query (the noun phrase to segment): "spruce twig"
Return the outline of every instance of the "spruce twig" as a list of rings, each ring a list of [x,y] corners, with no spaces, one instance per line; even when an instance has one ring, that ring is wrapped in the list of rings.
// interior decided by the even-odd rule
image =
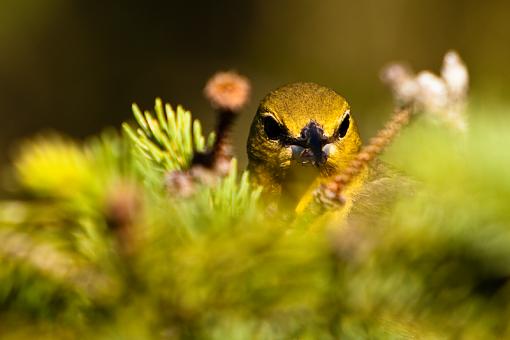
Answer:
[[[191,165],[198,165],[215,171],[224,176],[228,170],[230,162],[232,158],[232,151],[231,131],[240,110],[245,106],[248,101],[250,93],[250,84],[248,78],[231,71],[229,72],[219,72],[209,79],[204,89],[204,94],[217,113],[216,138],[215,142],[211,150],[204,152],[196,152]]]
[[[467,95],[469,79],[468,70],[458,54],[454,51],[449,51],[444,58],[440,76],[428,71],[422,71],[415,75],[405,64],[392,64],[385,68],[381,75],[382,80],[391,88],[397,109],[386,125],[370,141],[351,162],[347,168],[330,182],[322,185],[315,192],[315,200],[323,206],[342,205],[345,201],[342,192],[362,170],[366,166],[378,156],[393,140],[401,129],[406,126],[414,114],[423,113],[430,119],[442,122],[460,131],[465,131],[467,125],[464,112]]]
[[[321,185],[315,194],[315,198],[321,203],[330,205],[335,203],[344,204],[345,200],[342,195],[342,191],[359,175],[365,166],[366,166],[384,151],[385,147],[389,145],[398,134],[401,129],[409,123],[411,116],[411,110],[406,108],[397,111],[380,131],[370,141],[368,145],[364,146],[355,158],[350,162],[348,167],[344,170],[342,174],[335,176],[332,181]]]
[[[216,110],[217,118],[217,122],[214,134],[216,138],[212,147],[206,151],[195,150],[190,167],[188,171],[177,171],[169,172],[166,177],[167,188],[171,191],[179,193],[183,197],[190,197],[195,191],[195,182],[211,185],[216,183],[219,178],[227,176],[231,169],[231,162],[233,157],[232,150],[231,131],[237,117],[241,109],[245,106],[248,101],[250,93],[250,84],[247,78],[234,72],[218,72],[209,79],[204,89],[204,95],[209,101],[212,107]]]

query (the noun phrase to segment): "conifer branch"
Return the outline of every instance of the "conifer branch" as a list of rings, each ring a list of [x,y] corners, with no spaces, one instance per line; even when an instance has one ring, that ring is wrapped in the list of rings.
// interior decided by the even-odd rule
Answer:
[[[229,167],[228,165],[232,157],[232,152],[231,131],[241,109],[245,106],[248,101],[250,93],[250,84],[247,78],[234,72],[218,72],[212,77],[208,81],[204,89],[204,93],[211,105],[216,110],[217,116],[217,123],[215,131],[216,139],[212,148],[204,152],[197,152],[194,156],[192,164],[212,169],[221,175],[226,173]]]
[[[316,200],[322,204],[327,205],[342,204],[346,202],[342,196],[342,192],[361,172],[365,167],[384,151],[385,147],[389,145],[398,134],[400,130],[408,124],[411,118],[411,113],[410,109],[404,109],[396,112],[386,124],[361,150],[342,173],[336,176],[329,182],[321,185],[315,194]]]
[[[384,69],[381,76],[382,80],[389,85],[393,93],[396,107],[396,112],[382,129],[369,142],[341,173],[333,178],[329,183],[321,184],[314,194],[315,201],[324,207],[334,207],[345,203],[345,199],[342,195],[342,191],[358,176],[365,167],[384,151],[384,148],[392,142],[402,128],[406,126],[414,115],[422,113],[429,119],[438,120],[458,130],[465,131],[467,125],[464,113],[469,78],[467,68],[456,52],[450,51],[445,55],[440,77],[429,71],[423,71],[414,76],[406,65],[398,64],[392,64]]]

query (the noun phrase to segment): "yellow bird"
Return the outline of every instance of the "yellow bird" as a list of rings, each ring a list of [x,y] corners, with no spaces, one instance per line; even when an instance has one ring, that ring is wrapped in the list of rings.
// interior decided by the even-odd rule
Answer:
[[[312,191],[322,181],[326,181],[332,176],[340,173],[359,152],[362,142],[348,103],[343,97],[331,89],[312,83],[297,83],[284,86],[270,93],[262,100],[252,123],[247,143],[247,149],[249,161],[248,169],[254,182],[262,187],[267,200],[277,202],[279,206],[294,209],[299,213],[306,209],[312,199]],[[368,175],[368,168],[364,170],[343,192],[346,202],[343,209],[346,214],[352,205],[353,195],[358,192]]]

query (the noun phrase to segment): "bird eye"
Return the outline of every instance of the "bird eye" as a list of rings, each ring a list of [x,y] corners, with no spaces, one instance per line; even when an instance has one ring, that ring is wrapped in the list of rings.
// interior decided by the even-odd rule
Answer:
[[[267,116],[263,118],[264,131],[269,139],[274,140],[278,139],[285,134],[284,128],[273,118],[269,116]]]
[[[340,125],[338,129],[338,134],[340,138],[343,138],[346,134],[348,130],[350,123],[350,115],[348,114],[346,114]]]

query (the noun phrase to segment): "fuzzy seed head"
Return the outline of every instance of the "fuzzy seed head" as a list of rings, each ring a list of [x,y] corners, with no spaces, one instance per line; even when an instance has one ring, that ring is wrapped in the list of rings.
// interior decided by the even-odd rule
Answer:
[[[445,82],[451,95],[457,99],[461,99],[466,95],[468,87],[469,79],[467,68],[460,58],[458,54],[454,51],[449,51],[444,57],[441,75]]]
[[[168,192],[172,195],[176,195],[179,197],[185,197],[183,198],[191,197],[195,192],[195,184],[192,176],[187,172],[177,171],[173,171],[165,174],[165,181]]]
[[[395,63],[384,68],[381,73],[381,80],[390,87],[396,100],[402,105],[408,105],[414,101],[419,90],[418,84],[416,84],[412,70],[408,67],[402,64]]]
[[[119,228],[126,227],[134,223],[142,208],[142,203],[139,190],[133,184],[126,182],[120,182],[113,186],[107,196],[105,209],[106,216],[112,228]]]
[[[436,111],[442,109],[448,105],[448,92],[445,84],[443,79],[428,71],[421,71],[417,76],[416,80],[420,88],[419,95],[417,99],[425,108],[431,111]]]
[[[204,94],[214,108],[236,112],[240,110],[248,101],[250,93],[250,84],[247,78],[234,72],[218,72],[212,77],[210,79],[207,83],[204,90]]]

